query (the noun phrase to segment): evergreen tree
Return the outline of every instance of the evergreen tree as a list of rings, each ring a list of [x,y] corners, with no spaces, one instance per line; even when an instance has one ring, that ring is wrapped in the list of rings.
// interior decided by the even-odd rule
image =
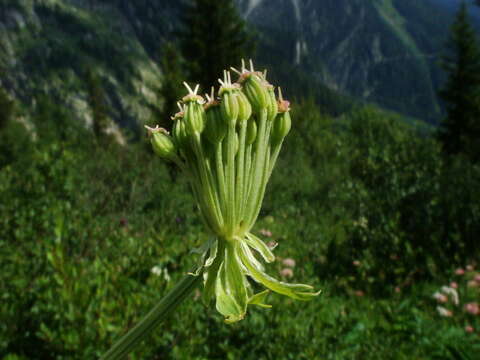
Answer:
[[[218,85],[217,80],[221,75],[223,70],[235,64],[239,63],[242,58],[249,58],[253,57],[254,43],[252,37],[246,29],[245,23],[238,13],[233,0],[192,0],[185,8],[183,12],[183,28],[180,34],[180,40],[182,55],[188,63],[189,71],[189,80],[196,83],[200,83],[204,91],[208,91],[210,87]]]
[[[174,44],[169,42],[162,47],[162,53],[160,61],[160,66],[163,73],[163,81],[159,93],[160,98],[164,99],[164,105],[161,111],[155,111],[154,117],[152,125],[158,125],[169,130],[172,124],[170,117],[174,115],[178,110],[176,103],[183,96],[185,91],[182,83],[185,79],[182,61],[183,61],[178,49]]]
[[[88,101],[92,111],[93,129],[95,135],[97,139],[105,139],[107,134],[106,132],[110,124],[110,121],[107,115],[108,111],[106,100],[106,94],[103,88],[99,76],[91,69],[86,70],[86,82],[88,97]]]
[[[438,131],[438,136],[443,145],[445,152],[451,154],[466,153],[474,160],[478,160],[480,135],[480,51],[474,30],[469,22],[466,5],[464,1],[461,5],[451,29],[451,34],[448,44],[449,54],[444,57],[442,65],[448,74],[448,78],[444,88],[438,93],[445,103],[447,114]]]
[[[8,123],[12,117],[14,112],[14,102],[10,98],[6,91],[2,88],[0,86],[0,131],[2,131],[8,124]]]

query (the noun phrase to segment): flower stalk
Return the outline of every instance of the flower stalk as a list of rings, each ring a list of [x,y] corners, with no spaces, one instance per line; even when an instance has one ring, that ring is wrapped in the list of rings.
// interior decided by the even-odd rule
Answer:
[[[188,274],[141,320],[138,324],[117,341],[111,349],[100,358],[100,360],[117,360],[122,359],[128,355],[135,347],[140,342],[149,334],[189,296],[195,288],[201,284],[201,274]]]

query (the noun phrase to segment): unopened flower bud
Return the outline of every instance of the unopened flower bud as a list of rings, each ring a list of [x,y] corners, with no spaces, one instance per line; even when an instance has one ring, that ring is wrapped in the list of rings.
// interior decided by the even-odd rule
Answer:
[[[250,119],[247,126],[246,143],[247,145],[251,145],[255,140],[257,135],[257,125],[255,120],[254,119]]]
[[[205,112],[202,105],[194,101],[186,103],[184,120],[185,122],[185,128],[187,135],[195,133],[202,133],[204,129],[205,125]]]
[[[209,141],[213,144],[217,144],[218,142],[222,141],[226,134],[227,128],[226,124],[223,120],[221,111],[220,106],[218,102],[210,104],[205,110],[206,116],[206,123],[204,131],[204,134]]]
[[[182,99],[182,101],[185,105],[184,109],[184,114],[185,128],[187,135],[195,133],[202,133],[204,129],[205,125],[205,112],[203,106],[204,100],[201,96],[196,94],[198,90],[199,86],[198,84],[193,91],[188,85],[189,84],[184,83],[188,90],[189,90],[189,94]]]
[[[238,118],[239,122],[247,121],[250,117],[252,113],[252,109],[250,103],[244,93],[240,91],[238,91],[238,99],[237,97],[239,108],[239,113]]]
[[[156,154],[162,158],[169,160],[174,160],[176,157],[176,148],[174,143],[171,137],[165,129],[157,127],[155,128],[151,128],[147,127],[150,133],[151,137],[151,142],[153,149]]]
[[[236,155],[239,149],[239,138],[237,133],[235,133],[234,140],[234,154]],[[223,154],[224,158],[227,158],[228,154],[228,143],[229,142],[225,141],[223,143]]]
[[[239,80],[242,86],[243,91],[250,103],[252,108],[255,113],[259,113],[262,109],[267,107],[269,103],[269,97],[266,82],[261,78],[261,74],[254,72],[250,72],[242,75]]]
[[[289,132],[291,128],[291,118],[289,112],[279,113],[276,117],[274,121],[271,135],[272,143],[277,144],[281,142]]]
[[[274,90],[274,86],[269,84],[268,86],[267,84],[267,91],[268,95],[267,100],[267,119],[271,121],[274,120],[277,114],[278,110],[278,106]]]
[[[185,128],[185,122],[180,118],[178,118],[175,122],[173,126],[172,132],[173,138],[178,147],[182,148],[186,146],[187,140],[187,138]]]
[[[239,100],[240,85],[236,84],[232,84],[231,81],[229,72],[225,71],[224,74],[224,79],[223,81],[219,79],[221,86],[219,90],[219,95],[221,99],[220,107],[222,112],[222,115],[224,119],[229,126],[235,126],[235,125],[239,116],[240,109]]]

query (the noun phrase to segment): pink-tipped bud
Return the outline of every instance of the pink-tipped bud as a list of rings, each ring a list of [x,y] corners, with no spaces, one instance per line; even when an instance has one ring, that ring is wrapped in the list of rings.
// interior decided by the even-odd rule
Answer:
[[[267,119],[271,121],[273,121],[275,118],[278,112],[278,105],[277,100],[275,96],[274,87],[273,85],[268,84],[266,85],[268,97],[267,98]]]
[[[273,145],[279,144],[285,137],[289,132],[291,128],[291,120],[289,112],[284,112],[278,114],[275,119],[273,125],[271,136],[271,140]]]
[[[155,153],[162,158],[169,160],[174,160],[177,156],[176,152],[176,148],[174,143],[170,135],[165,129],[157,127],[155,128],[146,127],[148,130],[151,137],[150,141],[151,141],[152,146]]]

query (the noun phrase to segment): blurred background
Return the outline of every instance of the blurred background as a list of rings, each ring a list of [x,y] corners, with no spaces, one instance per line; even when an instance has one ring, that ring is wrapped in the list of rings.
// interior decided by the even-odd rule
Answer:
[[[197,292],[128,358],[139,359],[478,359],[480,352],[480,165],[480,2],[451,0],[0,0],[0,359],[95,359],[140,319],[196,262],[190,250],[207,239],[183,173],[153,156],[142,125],[160,125],[168,129],[179,98],[186,94],[181,82],[200,83],[207,93],[225,67],[240,67],[240,58],[253,59],[259,70],[268,69],[268,79],[291,101],[293,126],[276,167],[254,232],[269,242],[278,242],[276,263],[268,265],[268,272],[286,281],[307,283],[323,290],[323,295],[306,304],[272,294],[268,297],[273,309],[250,308],[246,320],[227,326],[212,305],[204,307]]]

